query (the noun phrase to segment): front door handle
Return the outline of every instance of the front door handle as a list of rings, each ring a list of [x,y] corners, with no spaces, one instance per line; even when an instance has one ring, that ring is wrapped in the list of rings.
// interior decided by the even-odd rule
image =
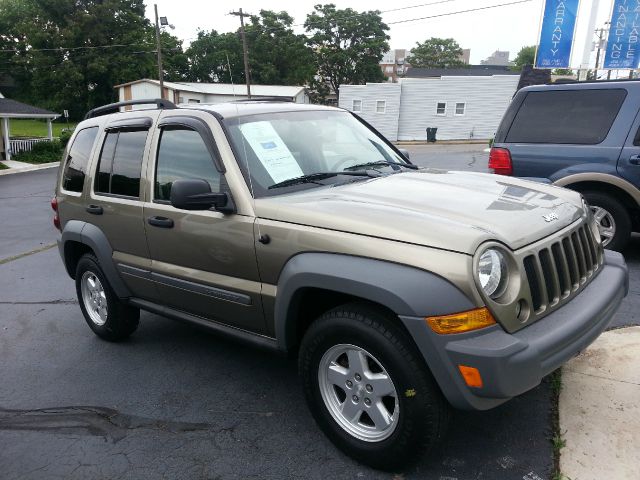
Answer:
[[[102,215],[103,213],[103,208],[100,206],[91,204],[86,207],[86,211],[91,214],[98,215]]]
[[[169,218],[160,216],[153,216],[148,218],[148,222],[150,225],[162,228],[171,228],[175,225],[174,224],[173,220]]]
[[[633,165],[640,165],[640,155],[632,155],[629,159],[629,163]]]

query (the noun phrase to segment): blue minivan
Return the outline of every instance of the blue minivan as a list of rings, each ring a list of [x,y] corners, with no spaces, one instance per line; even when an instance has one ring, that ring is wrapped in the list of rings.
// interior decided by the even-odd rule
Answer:
[[[517,92],[503,118],[496,134],[489,158],[489,167],[495,174],[510,175],[544,181],[579,191],[589,203],[595,215],[603,241],[607,248],[620,251],[627,245],[632,231],[640,231],[640,80],[580,82],[526,87]]]

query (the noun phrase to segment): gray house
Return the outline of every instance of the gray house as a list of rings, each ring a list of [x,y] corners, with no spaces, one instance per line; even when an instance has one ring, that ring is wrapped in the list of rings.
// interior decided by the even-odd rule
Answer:
[[[461,69],[464,74],[458,75],[444,75],[445,70],[436,76],[421,78],[403,78],[397,83],[388,83],[357,85],[341,85],[340,90],[339,106],[357,113],[392,141],[401,140],[409,141],[426,139],[426,127],[437,127],[437,138],[442,140],[485,139],[492,138],[504,113],[516,91],[519,79],[519,73],[502,71],[498,74],[486,71],[476,75],[471,75],[472,69]]]
[[[33,144],[39,141],[52,140],[52,128],[51,121],[60,116],[59,114],[43,109],[6,98],[0,93],[0,160],[11,160],[11,154],[30,149]],[[10,135],[10,125],[11,119],[40,119],[47,121],[47,139],[12,139]]]

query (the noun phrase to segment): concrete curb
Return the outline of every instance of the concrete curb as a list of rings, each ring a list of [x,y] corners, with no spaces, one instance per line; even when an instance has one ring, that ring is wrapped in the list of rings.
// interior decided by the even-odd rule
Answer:
[[[0,176],[28,172],[30,172],[58,167],[60,164],[60,162],[50,162],[52,163],[38,164],[26,167],[15,168],[11,168],[4,170],[0,170]]]
[[[560,472],[569,479],[596,480],[607,478],[619,480],[637,480],[640,476],[640,407],[638,400],[640,396],[640,327],[635,326],[606,332],[581,354],[567,363],[562,369],[562,388],[559,400],[559,428],[566,445],[560,452]]]

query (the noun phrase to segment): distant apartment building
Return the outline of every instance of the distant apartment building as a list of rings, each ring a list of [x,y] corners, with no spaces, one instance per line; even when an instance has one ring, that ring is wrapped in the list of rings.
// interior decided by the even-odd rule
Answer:
[[[407,49],[394,49],[385,53],[379,63],[384,75],[389,81],[394,83],[398,81],[398,77],[403,76],[409,67],[405,60],[408,53]]]
[[[511,61],[510,63],[509,58],[510,51],[503,51],[497,50],[486,59],[481,61],[481,65],[502,66],[506,66],[511,65]]]
[[[462,49],[462,53],[459,58],[465,65],[468,65],[470,62],[470,49]]]

